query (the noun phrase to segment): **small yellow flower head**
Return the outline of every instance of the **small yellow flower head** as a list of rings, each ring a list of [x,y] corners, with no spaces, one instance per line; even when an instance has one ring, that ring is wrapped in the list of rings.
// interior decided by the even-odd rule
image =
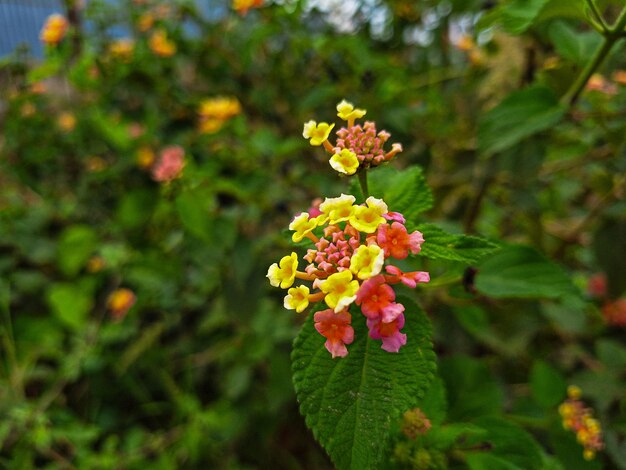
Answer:
[[[324,122],[316,123],[316,121],[311,120],[304,124],[303,133],[303,137],[310,140],[310,144],[314,146],[319,146],[323,144],[328,138],[331,132],[335,125],[334,124],[330,125]]]
[[[350,270],[358,279],[365,280],[377,275],[381,272],[384,262],[384,250],[377,245],[373,244],[371,245],[363,245],[359,246],[352,256],[350,264]]]
[[[233,9],[237,11],[240,15],[245,16],[250,8],[259,8],[263,6],[264,0],[233,0],[232,5]]]
[[[291,255],[285,256],[277,263],[273,263],[269,268],[266,277],[270,280],[270,284],[275,287],[279,287],[286,289],[293,285],[298,265],[298,260],[296,252],[292,252]]]
[[[215,98],[208,98],[201,101],[198,110],[198,114],[201,118],[208,119],[215,119],[225,121],[241,113],[241,105],[237,98],[231,97],[217,97]]]
[[[132,56],[134,48],[134,41],[127,38],[114,40],[109,46],[109,52],[112,57],[126,62],[130,60]]]
[[[107,307],[114,319],[118,321],[124,318],[125,315],[136,302],[136,296],[130,289],[124,288],[119,288],[112,292],[107,299]]]
[[[310,219],[308,212],[304,212],[299,215],[295,217],[289,226],[289,229],[295,231],[292,237],[293,242],[299,242],[316,228],[318,223],[318,219],[316,218]]]
[[[142,146],[137,150],[136,157],[136,161],[138,166],[143,169],[149,169],[154,163],[156,159],[155,153],[151,148],[146,146]]]
[[[367,206],[357,206],[352,217],[349,220],[351,225],[356,229],[362,232],[369,233],[374,233],[380,224],[387,222],[382,216],[388,212],[387,206],[382,199],[378,199],[371,196],[366,201]]]
[[[87,267],[87,271],[91,273],[96,273],[102,271],[106,264],[103,258],[99,256],[93,256],[88,260]]]
[[[156,54],[162,57],[170,57],[176,53],[176,44],[169,39],[165,30],[160,29],[153,32],[149,40],[149,46],[152,51]]]
[[[356,299],[356,294],[359,288],[359,281],[353,280],[352,271],[346,270],[331,275],[325,280],[319,282],[319,287],[326,295],[324,299],[327,305],[337,313],[342,311]]]
[[[343,120],[348,121],[352,121],[362,117],[366,114],[366,110],[362,109],[355,109],[353,105],[345,100],[343,100],[337,105],[337,109],[338,113],[337,116]]]
[[[331,157],[329,162],[332,168],[336,170],[337,172],[348,175],[353,175],[357,170],[359,166],[359,161],[355,153],[345,148],[340,151],[340,153],[336,153]]]
[[[148,31],[154,25],[155,19],[153,14],[149,12],[146,12],[139,17],[137,23],[137,27],[139,31],[144,32]]]
[[[333,225],[343,221],[347,221],[353,215],[355,207],[353,204],[356,200],[355,196],[342,194],[340,195],[342,196],[334,198],[326,198],[319,208],[322,213],[328,216],[330,220],[329,223]]]
[[[581,390],[578,386],[574,385],[570,385],[567,389],[567,393],[568,397],[575,400],[579,399],[582,395],[582,391]]]
[[[75,128],[76,124],[76,118],[72,113],[68,112],[62,112],[58,117],[58,124],[61,129],[65,132],[71,132]]]
[[[583,451],[583,455],[584,459],[588,461],[593,460],[596,454],[595,450],[591,449],[586,449]]]
[[[297,313],[301,313],[303,311],[308,307],[309,303],[309,298],[308,298],[310,291],[307,286],[301,285],[301,286],[289,288],[287,296],[286,295],[284,299],[284,308],[291,310],[296,310]]]
[[[58,44],[64,37],[69,26],[69,22],[63,15],[57,14],[52,14],[47,19],[40,33],[40,40],[45,44],[49,46]]]

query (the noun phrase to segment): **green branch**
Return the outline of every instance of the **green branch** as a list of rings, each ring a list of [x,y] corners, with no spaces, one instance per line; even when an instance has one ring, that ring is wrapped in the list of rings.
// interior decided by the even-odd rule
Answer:
[[[561,102],[566,105],[571,106],[575,103],[585,87],[588,81],[608,56],[615,43],[624,36],[624,29],[626,25],[626,9],[624,7],[615,23],[612,27],[606,27],[604,20],[602,23],[606,29],[603,31],[604,41],[594,54],[591,60],[585,67],[569,89],[562,97]],[[588,1],[592,6],[594,1],[589,0]],[[594,12],[600,13],[596,9]]]

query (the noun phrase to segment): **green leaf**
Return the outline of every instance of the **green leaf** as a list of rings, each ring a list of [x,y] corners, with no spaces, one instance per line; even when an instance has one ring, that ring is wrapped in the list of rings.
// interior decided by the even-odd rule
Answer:
[[[546,4],[549,0],[514,0],[501,7],[501,23],[506,31],[513,34],[520,34],[526,31],[532,24]]]
[[[348,346],[349,354],[344,358],[332,359],[324,345],[325,339],[314,329],[313,314],[310,315],[295,341],[292,356],[293,379],[301,411],[317,439],[328,453],[338,469],[354,469],[379,468],[386,461],[391,427],[403,412],[417,405],[419,398],[423,396],[433,379],[435,366],[431,342],[431,326],[427,316],[409,299],[400,299],[405,306],[407,344],[397,353],[389,353],[381,349],[380,341],[369,339],[365,318],[355,311],[352,323],[355,333],[354,343]]]
[[[478,134],[478,148],[481,153],[488,155],[504,150],[516,144],[526,138],[538,132],[548,129],[561,120],[566,108],[560,104],[555,94],[548,88],[541,86],[534,86],[523,90],[514,92],[507,97],[498,105],[483,115],[479,123]]]
[[[491,446],[490,455],[497,457],[499,461],[497,465],[477,466],[469,466],[473,469],[481,469],[490,470],[498,468],[508,469],[509,468],[518,468],[526,470],[541,469],[543,464],[541,454],[541,448],[529,433],[517,425],[503,419],[494,417],[483,417],[472,422],[487,431],[485,439]]]
[[[536,18],[535,20],[535,24],[555,18],[569,18],[581,20],[586,20],[586,9],[585,0],[549,0]]]
[[[77,274],[93,253],[97,246],[97,235],[95,231],[88,226],[82,225],[69,226],[60,236],[57,252],[59,267],[63,273],[69,276],[73,276]]]
[[[93,302],[91,297],[79,286],[67,283],[58,283],[52,285],[48,291],[47,299],[53,314],[65,325],[74,329],[80,329],[84,324]]]
[[[176,198],[175,204],[182,223],[188,232],[202,240],[209,242],[213,242],[214,232],[213,227],[214,221],[210,216],[210,209],[207,203],[213,199],[207,197],[199,191],[185,191]]]
[[[89,115],[88,119],[95,132],[99,133],[102,138],[116,150],[126,152],[130,150],[132,142],[127,126],[123,123],[118,122],[118,120],[112,116],[108,116],[99,111],[94,111]]]
[[[478,266],[478,271],[475,278],[475,286],[478,291],[490,297],[501,298],[513,297],[520,298],[553,298],[578,297],[579,293],[572,282],[569,275],[559,266],[545,258],[542,254],[530,247],[518,245],[511,245],[494,254]]]
[[[556,21],[550,24],[549,33],[550,38],[559,54],[566,59],[580,66],[585,65],[591,55],[598,47],[602,40],[602,36],[595,31],[585,32],[578,31],[563,21]]]
[[[534,362],[530,374],[530,385],[533,397],[537,403],[546,408],[553,408],[565,398],[567,383],[559,370],[553,367],[544,361],[539,360]]]
[[[447,233],[436,225],[428,224],[419,224],[416,228],[422,233],[425,241],[422,245],[421,255],[431,259],[443,259],[451,261],[457,261],[470,264],[478,262],[482,258],[498,249],[497,245],[485,239],[479,237],[453,234]]]
[[[419,214],[430,209],[433,204],[433,197],[424,177],[421,167],[414,166],[400,171],[390,166],[385,166],[368,172],[368,187],[370,195],[384,200],[390,211],[402,213],[408,221],[414,221]],[[355,178],[353,184],[353,189],[357,195],[362,195]]]
[[[485,363],[465,356],[447,357],[440,362],[440,375],[445,381],[449,404],[448,417],[449,421],[458,421],[480,416],[500,413],[504,399],[502,389]]]
[[[481,453],[473,453],[468,455],[466,460],[469,470],[523,470],[522,468],[504,459],[491,454]]]

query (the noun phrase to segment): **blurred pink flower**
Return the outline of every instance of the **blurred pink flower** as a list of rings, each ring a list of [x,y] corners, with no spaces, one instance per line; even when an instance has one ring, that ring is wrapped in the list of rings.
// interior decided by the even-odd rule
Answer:
[[[184,149],[179,146],[175,145],[166,147],[161,151],[159,158],[152,169],[152,177],[155,181],[164,182],[168,182],[180,176],[185,165],[184,157],[185,153]]]

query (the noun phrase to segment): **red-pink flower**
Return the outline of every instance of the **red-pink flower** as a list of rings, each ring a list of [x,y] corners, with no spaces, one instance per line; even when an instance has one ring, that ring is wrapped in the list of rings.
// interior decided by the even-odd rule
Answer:
[[[602,313],[607,324],[615,326],[626,327],[626,298],[621,298],[614,301],[607,301],[602,308]]]
[[[405,226],[399,222],[395,221],[390,226],[387,224],[382,224],[378,227],[377,238],[377,244],[384,249],[386,258],[390,256],[397,259],[404,259],[408,256],[409,252],[416,254],[421,250],[421,245],[424,241],[422,234],[418,231],[408,234]]]
[[[184,149],[179,146],[175,145],[166,147],[161,151],[159,159],[152,168],[152,176],[155,181],[164,182],[168,182],[180,176],[185,163],[184,159],[185,153]]]
[[[332,308],[327,310],[316,312],[314,315],[315,327],[318,332],[328,340],[325,343],[325,347],[331,354],[333,358],[338,357],[345,357],[348,353],[346,344],[352,344],[354,337],[354,331],[351,325],[351,315],[345,310],[336,314]]]
[[[590,296],[598,298],[606,297],[607,293],[607,279],[605,273],[597,273],[588,278],[587,290]]]
[[[406,334],[401,333],[400,330],[404,327],[405,319],[403,314],[400,314],[394,321],[386,323],[377,318],[377,320],[368,318],[367,321],[367,325],[369,329],[369,334],[372,339],[382,339],[382,349],[389,352],[398,352],[401,347],[406,344]]]
[[[362,313],[369,319],[375,320],[380,319],[386,323],[393,321],[404,312],[404,305],[395,302],[395,291],[386,283],[383,275],[377,275],[367,280],[362,284],[357,293],[356,304],[361,306]]]
[[[428,272],[422,272],[418,271],[410,272],[403,272],[395,266],[391,265],[387,265],[385,268],[386,272],[392,275],[397,277],[397,280],[394,282],[387,277],[387,282],[394,283],[401,282],[411,288],[415,288],[418,283],[426,283],[430,281],[430,276]]]

